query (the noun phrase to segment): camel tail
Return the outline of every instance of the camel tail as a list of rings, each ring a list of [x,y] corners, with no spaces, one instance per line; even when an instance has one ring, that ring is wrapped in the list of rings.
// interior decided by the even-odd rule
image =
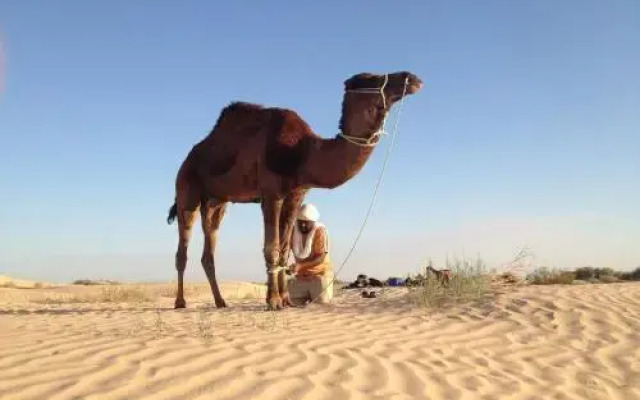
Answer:
[[[174,202],[170,209],[169,208],[169,213],[167,218],[167,222],[170,226],[172,224],[175,219],[177,215],[177,201],[174,201]]]

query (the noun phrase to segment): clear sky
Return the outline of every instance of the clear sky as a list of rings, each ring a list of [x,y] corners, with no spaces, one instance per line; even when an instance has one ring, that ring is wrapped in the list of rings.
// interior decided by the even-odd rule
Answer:
[[[532,249],[537,264],[569,268],[587,264],[625,269],[640,266],[640,2],[636,0],[434,1],[229,2],[145,0],[134,1],[0,1],[0,29],[5,55],[4,91],[0,95],[0,273],[27,278],[62,282],[82,278],[175,280],[174,257],[178,226],[166,224],[167,210],[173,201],[175,173],[192,145],[206,135],[227,103],[240,100],[294,108],[325,138],[336,135],[344,80],[355,73],[411,70],[427,84],[421,92],[408,98],[401,116],[397,140],[374,212],[355,253],[340,275],[348,279],[360,272],[383,278],[416,270],[429,256],[438,263],[446,256],[481,256],[493,267],[507,261],[524,245]],[[312,191],[307,199],[317,205],[331,234],[333,259],[339,265],[350,246],[365,214],[388,143],[387,137],[360,174],[339,189]],[[265,279],[262,257],[262,222],[258,205],[232,205],[222,226],[217,256],[217,272],[222,279]],[[199,262],[203,238],[197,224],[189,254],[188,280],[205,279]]]

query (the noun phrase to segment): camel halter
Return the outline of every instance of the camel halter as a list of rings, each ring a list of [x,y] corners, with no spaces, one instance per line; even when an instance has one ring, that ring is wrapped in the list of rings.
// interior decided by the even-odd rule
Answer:
[[[368,138],[354,136],[346,134],[342,132],[338,133],[338,135],[353,144],[362,147],[373,147],[378,144],[382,135],[386,134],[385,131],[386,120],[388,115],[387,110],[387,100],[384,91],[388,83],[388,74],[384,74],[384,82],[380,88],[370,88],[350,89],[346,92],[373,94],[380,94],[382,98],[384,115],[381,128],[375,132]],[[408,76],[405,80],[403,89],[402,100],[405,97],[409,79]]]

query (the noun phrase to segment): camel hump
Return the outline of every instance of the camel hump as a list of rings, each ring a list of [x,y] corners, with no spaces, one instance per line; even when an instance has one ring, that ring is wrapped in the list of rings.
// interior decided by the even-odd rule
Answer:
[[[298,114],[293,111],[285,109],[273,108],[269,122],[269,129],[267,135],[265,153],[265,159],[268,169],[277,174],[284,176],[291,177],[296,175],[308,156],[314,138],[314,134],[306,123]]]
[[[307,124],[295,111],[287,109],[274,107],[265,107],[258,104],[238,101],[231,103],[222,110],[210,134],[194,147],[195,158],[205,159],[209,169],[208,174],[214,176],[224,174],[232,168],[242,147],[247,145],[248,141],[263,135],[266,142],[264,158],[268,169],[272,172],[284,176],[295,176],[307,156],[311,143],[316,137]]]
[[[259,104],[241,101],[234,101],[229,104],[224,110],[232,111],[236,110],[241,111],[258,111],[266,109],[264,106]]]
[[[258,132],[268,121],[270,111],[262,105],[239,101],[231,103],[222,109],[218,118],[208,136],[209,137],[213,135],[216,139],[221,139],[221,136],[233,141],[237,139],[230,139],[235,136],[252,136]]]
[[[249,118],[251,119],[256,118],[257,115],[262,114],[265,109],[262,105],[239,101],[235,101],[223,108],[213,129],[214,130],[220,125],[227,122],[238,123]]]

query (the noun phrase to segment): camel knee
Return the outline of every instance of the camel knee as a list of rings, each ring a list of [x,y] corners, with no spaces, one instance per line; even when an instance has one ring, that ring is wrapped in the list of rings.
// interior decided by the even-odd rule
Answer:
[[[281,248],[279,252],[278,253],[277,261],[279,266],[286,266],[289,257],[290,249],[288,248]]]
[[[204,268],[212,268],[214,265],[214,259],[212,254],[204,253],[201,258],[201,263]]]
[[[264,259],[268,267],[271,266],[275,266],[280,260],[280,253],[279,249],[275,247],[268,246],[266,247],[265,247],[263,251]]]
[[[179,249],[176,253],[175,257],[176,261],[176,267],[179,272],[181,272],[185,270],[187,261],[187,254],[186,249]]]

